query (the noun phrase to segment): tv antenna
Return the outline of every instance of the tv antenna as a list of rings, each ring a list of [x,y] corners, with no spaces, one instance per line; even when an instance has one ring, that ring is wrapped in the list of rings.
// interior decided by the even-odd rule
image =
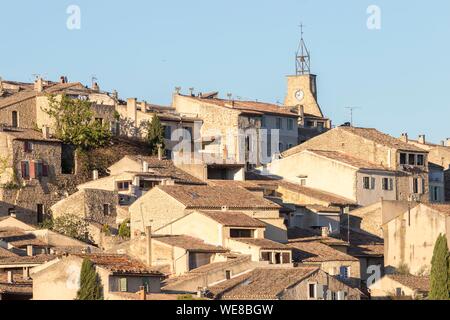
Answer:
[[[362,108],[360,107],[346,107],[346,110],[347,108],[350,112],[350,124],[353,128],[353,123],[354,111]]]

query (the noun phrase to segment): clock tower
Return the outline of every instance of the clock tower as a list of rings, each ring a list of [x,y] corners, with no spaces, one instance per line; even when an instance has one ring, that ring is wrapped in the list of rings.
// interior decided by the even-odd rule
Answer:
[[[301,34],[302,34],[300,43],[296,55],[296,75],[288,76],[287,95],[285,99],[285,106],[292,107],[302,107],[305,113],[311,115],[318,117],[323,118],[323,114],[317,100],[317,96],[316,75],[311,74],[310,69],[310,55],[303,38],[303,26],[301,26],[302,30]]]

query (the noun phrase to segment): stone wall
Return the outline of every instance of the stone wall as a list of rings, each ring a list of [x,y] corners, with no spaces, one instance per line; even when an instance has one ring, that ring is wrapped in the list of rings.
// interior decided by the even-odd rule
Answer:
[[[0,124],[4,124],[12,127],[12,112],[17,110],[18,116],[18,126],[22,128],[26,128],[33,129],[36,127],[36,101],[35,97],[30,99],[26,100],[1,109],[0,110]]]

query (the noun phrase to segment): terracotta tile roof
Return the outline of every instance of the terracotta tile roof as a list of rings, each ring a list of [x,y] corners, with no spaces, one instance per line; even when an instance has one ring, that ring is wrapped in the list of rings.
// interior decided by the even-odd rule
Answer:
[[[321,212],[324,213],[330,213],[339,214],[341,211],[342,210],[338,207],[333,207],[335,206],[328,207],[320,205],[306,205],[305,207],[310,210],[317,213]]]
[[[162,276],[164,275],[157,270],[152,270],[154,269],[148,267],[143,263],[137,260],[133,259],[126,255],[112,254],[101,253],[97,254],[74,254],[82,259],[86,258],[88,259],[97,266],[105,269],[115,274],[145,275]]]
[[[236,187],[240,187],[244,188],[248,190],[263,190],[264,188],[254,181],[250,181],[248,180],[244,181],[230,180],[210,180],[209,179],[208,184],[212,186],[219,186]]]
[[[437,211],[447,215],[450,215],[450,204],[446,203],[447,204],[429,203],[422,203],[422,205],[423,205]]]
[[[127,155],[127,157],[137,162],[141,165],[145,161],[149,164],[149,169],[156,174],[163,176],[169,177],[173,179],[179,183],[194,184],[205,185],[205,183],[199,179],[191,175],[175,166],[172,160],[166,159],[159,160],[157,157],[149,156],[131,155]]]
[[[389,278],[409,288],[422,292],[429,292],[430,288],[430,278],[425,276],[404,275],[394,274],[392,275],[385,275]]]
[[[292,250],[292,248],[284,244],[273,241],[268,239],[260,238],[233,238],[232,240],[238,241],[249,245],[259,247],[260,249],[267,250]]]
[[[265,210],[279,210],[280,206],[262,197],[253,194],[253,193],[242,188],[209,186],[196,186],[186,185],[182,186],[177,185],[173,186],[156,186],[161,190],[180,202],[188,208],[193,209],[220,209],[223,207],[227,207],[232,210],[258,209]]]
[[[383,166],[348,155],[342,152],[335,151],[313,150],[308,149],[304,151],[306,151],[317,155],[323,157],[336,161],[338,161],[359,169],[377,170],[388,171],[393,171],[393,170]]]
[[[402,141],[402,140],[398,139],[386,134],[379,131],[373,128],[343,127],[345,126],[336,128],[339,130],[343,130],[354,134],[359,136],[363,138],[374,142],[378,144],[387,146],[388,147],[405,151],[419,152],[426,153],[424,150],[415,146]]]
[[[13,257],[17,257],[18,255],[9,250],[8,250],[4,248],[0,247],[0,259],[2,258]]]
[[[20,229],[14,228],[0,228],[0,240],[1,240],[10,244],[17,248],[26,247],[27,245],[31,245],[45,247],[49,245],[40,240],[33,234],[24,232]]]
[[[32,281],[30,280],[24,280],[21,274],[14,274],[13,277],[13,283],[8,283],[7,280],[7,272],[0,272],[0,294],[32,294]]]
[[[290,191],[297,192],[305,195],[309,197],[317,199],[335,205],[344,205],[342,206],[351,205],[355,205],[356,203],[355,201],[330,193],[316,189],[311,188],[303,186],[283,180],[279,180],[278,183],[279,187],[287,189]]]
[[[202,214],[225,226],[230,227],[247,227],[264,228],[266,225],[259,220],[253,218],[244,213],[240,212],[225,211],[198,211]]]
[[[304,241],[289,242],[289,246],[293,248],[293,257],[294,261],[303,263],[314,262],[344,261],[359,261],[353,257],[338,250],[334,249],[327,245],[318,241]]]
[[[41,254],[42,255],[28,256],[21,256],[9,257],[0,259],[0,265],[34,265],[43,264],[59,257],[57,255],[53,255]]]
[[[14,128],[0,128],[0,134],[3,133],[12,136],[14,139],[21,140],[42,141],[60,143],[61,141],[57,139],[49,138],[44,138],[42,134],[42,132],[30,129]]]
[[[332,246],[332,245],[349,246],[347,242],[337,238],[331,236],[325,237],[321,236],[321,231],[317,231],[310,229],[294,227],[288,229],[288,236],[289,242],[308,241],[318,241],[324,244]]]
[[[253,101],[239,101],[237,100],[233,101],[221,99],[213,98],[208,99],[197,97],[184,96],[198,101],[207,103],[226,108],[240,111],[249,113],[262,114],[269,114],[286,116],[291,117],[298,117],[298,114],[291,109],[285,107],[270,103],[259,102]]]
[[[307,279],[320,269],[312,266],[302,266],[295,268],[260,268],[213,286],[208,289],[213,297],[226,300],[233,299],[239,300],[246,299],[251,300],[255,299],[260,300],[265,300],[278,299],[279,295],[286,289],[299,283]]]
[[[348,249],[348,254],[357,257],[384,257],[384,240],[378,236],[370,234],[365,232],[361,232],[351,229],[350,232],[350,245]],[[348,229],[344,227],[341,227],[341,236],[346,242],[348,239]]]
[[[192,237],[185,235],[155,235],[151,237],[156,241],[164,243],[168,245],[177,247],[185,249],[189,251],[198,252],[216,252],[218,253],[223,252],[227,252],[228,250],[222,247],[208,244],[201,240],[197,238]]]

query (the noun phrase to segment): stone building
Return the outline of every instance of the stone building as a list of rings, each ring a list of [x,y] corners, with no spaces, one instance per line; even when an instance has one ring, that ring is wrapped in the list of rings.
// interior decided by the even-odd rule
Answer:
[[[331,130],[283,153],[283,159],[287,159],[305,150],[316,150],[342,152],[347,155],[382,167],[392,171],[397,171],[402,174],[398,174],[396,185],[397,200],[428,200],[429,196],[428,181],[428,152],[424,150],[371,128],[361,128],[342,126]]]
[[[4,201],[0,208],[0,215],[14,215],[23,220],[30,223],[39,223],[43,221],[49,207],[61,198],[60,191],[57,186],[58,180],[62,175],[61,163],[62,155],[62,144],[59,140],[53,139],[45,128],[41,132],[30,129],[9,128],[3,127],[0,131],[0,166],[0,201]]]
[[[208,288],[209,293],[208,296],[214,299],[223,300],[360,300],[362,295],[358,289],[354,289],[323,271],[314,266],[300,266],[296,268],[257,268],[253,270],[219,283]]]
[[[449,230],[450,224],[450,206],[446,204],[432,204],[420,203],[405,210],[385,221],[383,225],[383,230],[385,246],[385,267],[387,273],[391,273],[401,267],[408,268],[410,273],[414,275],[423,275],[429,274],[431,267],[431,261],[436,240],[440,234],[445,235],[450,245],[450,234]]]
[[[239,211],[259,220],[263,221],[266,225],[266,238],[276,241],[287,242],[286,228],[280,215],[280,206],[260,196],[257,196],[250,192],[242,188],[233,188],[206,186],[176,186],[157,186],[148,192],[131,205],[129,209],[131,220],[131,227],[132,237],[141,234],[146,226],[151,226],[155,230],[196,210],[223,211],[221,210]]]
[[[83,259],[89,259],[94,265],[99,276],[102,286],[104,299],[109,300],[111,295],[118,292],[127,293],[137,293],[143,286],[147,293],[159,293],[161,281],[163,274],[157,270],[148,267],[138,261],[132,259],[125,255],[101,254],[75,254],[61,257],[56,260],[33,269],[30,274],[33,280],[33,300],[75,300],[80,285],[79,280]]]
[[[430,290],[430,281],[429,277],[425,276],[401,275],[399,274],[388,274],[369,287],[371,299],[376,300],[417,300],[424,299],[427,297]]]

